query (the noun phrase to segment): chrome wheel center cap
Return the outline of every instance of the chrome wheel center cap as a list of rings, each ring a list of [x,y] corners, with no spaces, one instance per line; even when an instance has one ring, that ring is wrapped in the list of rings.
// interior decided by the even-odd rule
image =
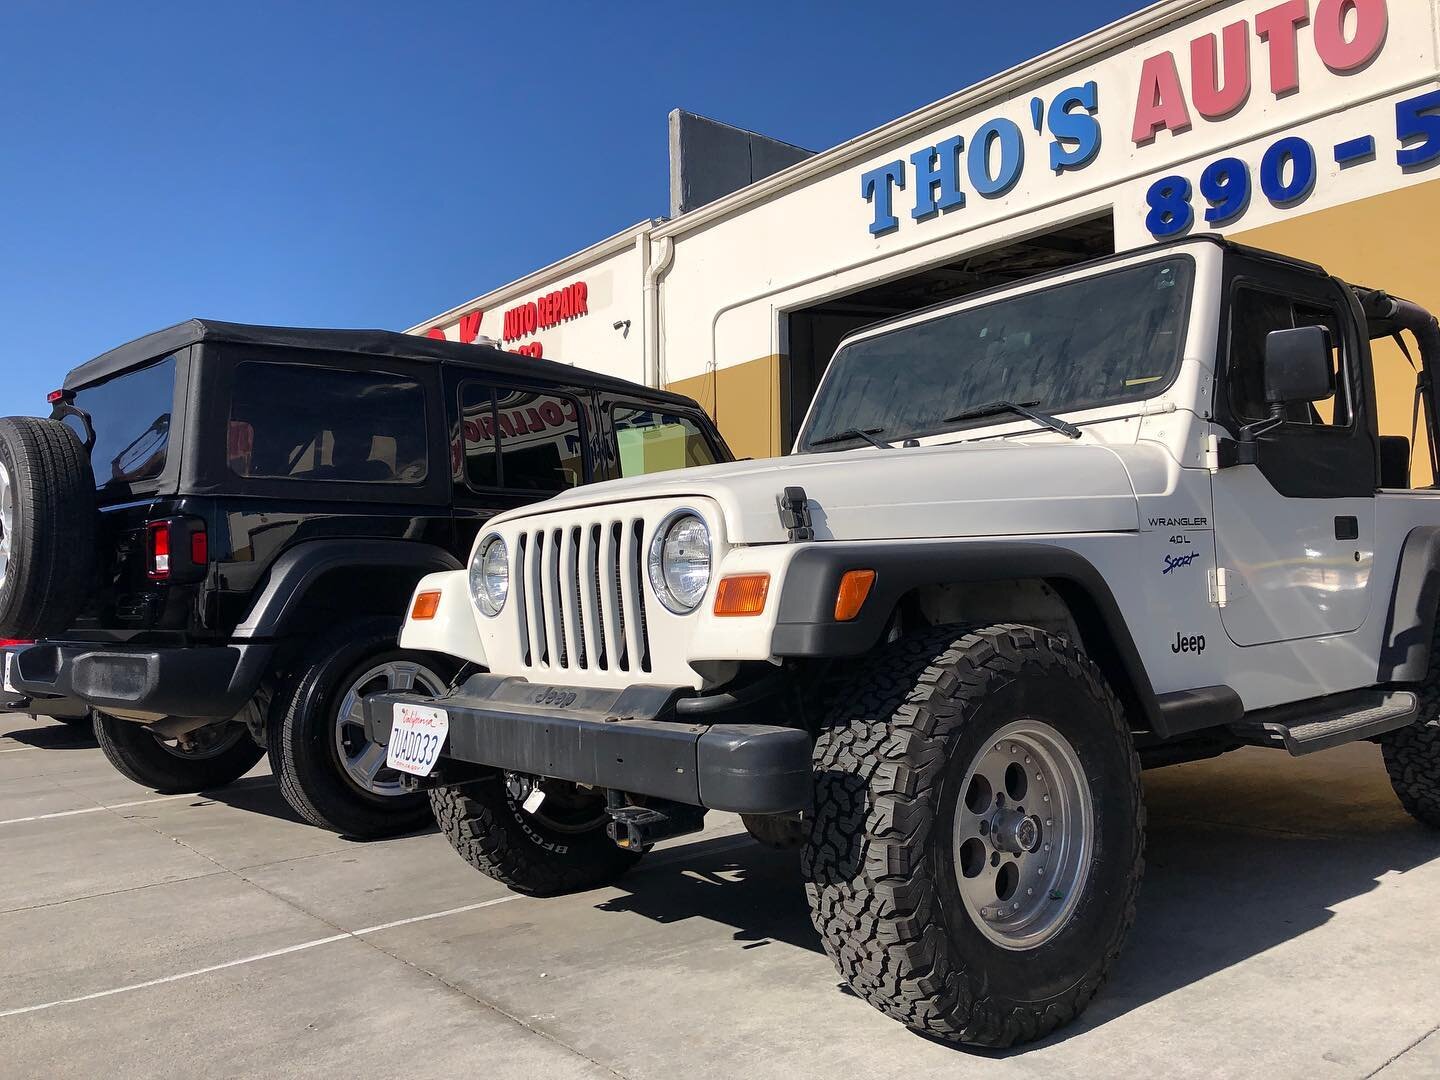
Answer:
[[[989,833],[992,843],[997,850],[1018,855],[1035,851],[1041,840],[1041,823],[1035,815],[1025,815],[1015,811],[1001,809],[997,811],[990,823]]]

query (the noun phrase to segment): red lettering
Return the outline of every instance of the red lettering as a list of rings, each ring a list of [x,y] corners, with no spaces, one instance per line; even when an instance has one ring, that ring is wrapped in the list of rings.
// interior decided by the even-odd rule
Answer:
[[[1320,0],[1315,13],[1314,37],[1316,49],[1327,68],[1338,74],[1353,72],[1368,64],[1382,49],[1388,30],[1388,11],[1384,0]],[[1351,10],[1355,16],[1353,37],[1346,39],[1345,23]]]
[[[478,335],[483,312],[477,309],[461,316],[459,323],[459,340],[464,343],[473,343]]]
[[[424,333],[427,338],[439,340],[446,340],[446,336],[442,328],[436,327],[431,327]]]
[[[1287,2],[1257,14],[1255,18],[1255,28],[1259,39],[1268,45],[1271,91],[1278,98],[1299,89],[1298,51],[1297,47],[1298,29],[1309,21],[1308,0],[1287,0]]]
[[[1249,28],[1247,22],[1239,21],[1223,28],[1223,80],[1219,70],[1221,66],[1217,58],[1217,37],[1213,34],[1205,35],[1191,42],[1192,98],[1196,110],[1206,119],[1217,120],[1228,116],[1244,105],[1250,93]]]
[[[507,414],[501,412],[498,417],[498,421],[502,435],[506,437],[513,437],[516,433]]]
[[[479,422],[475,420],[465,420],[463,426],[464,434],[464,438],[467,443],[474,443],[479,442],[482,436],[482,430]]]
[[[586,283],[582,280],[575,283],[573,287],[576,295],[574,304],[575,314],[580,315],[588,314],[588,288]]]
[[[569,400],[564,400],[564,419],[569,422],[575,422],[577,418],[577,408],[574,402]]]
[[[1132,138],[1137,145],[1151,143],[1160,130],[1169,129],[1174,135],[1190,129],[1191,121],[1173,53],[1165,52],[1147,59],[1142,68]]]
[[[542,432],[545,426],[540,414],[534,406],[527,410],[527,415],[530,425],[529,430],[533,432]]]
[[[538,307],[535,302],[530,302],[525,305],[526,319],[526,333],[532,333],[536,332],[539,326]]]
[[[563,320],[568,319],[572,316],[571,303],[571,288],[568,286],[559,291],[559,317]]]
[[[563,424],[565,418],[556,402],[548,400],[539,405],[540,416],[546,425],[552,427],[557,427]]]

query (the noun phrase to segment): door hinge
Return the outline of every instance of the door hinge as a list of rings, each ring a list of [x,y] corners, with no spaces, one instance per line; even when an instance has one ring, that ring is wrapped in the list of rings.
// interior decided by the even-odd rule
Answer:
[[[1209,600],[1212,605],[1222,608],[1247,592],[1244,580],[1233,571],[1223,567],[1218,567],[1208,572]]]

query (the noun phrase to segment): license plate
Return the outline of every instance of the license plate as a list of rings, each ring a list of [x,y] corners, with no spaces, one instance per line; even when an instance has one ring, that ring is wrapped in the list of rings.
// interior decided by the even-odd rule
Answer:
[[[448,714],[442,709],[426,706],[397,703],[393,707],[393,724],[387,752],[387,765],[392,769],[418,776],[428,776],[433,769],[445,741],[449,727]]]

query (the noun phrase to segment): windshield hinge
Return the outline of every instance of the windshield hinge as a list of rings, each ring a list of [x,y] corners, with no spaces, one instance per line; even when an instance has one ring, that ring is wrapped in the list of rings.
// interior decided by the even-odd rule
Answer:
[[[808,498],[803,487],[788,487],[776,498],[781,524],[787,530],[789,542],[798,542],[812,540],[814,536],[813,526],[808,506]]]

